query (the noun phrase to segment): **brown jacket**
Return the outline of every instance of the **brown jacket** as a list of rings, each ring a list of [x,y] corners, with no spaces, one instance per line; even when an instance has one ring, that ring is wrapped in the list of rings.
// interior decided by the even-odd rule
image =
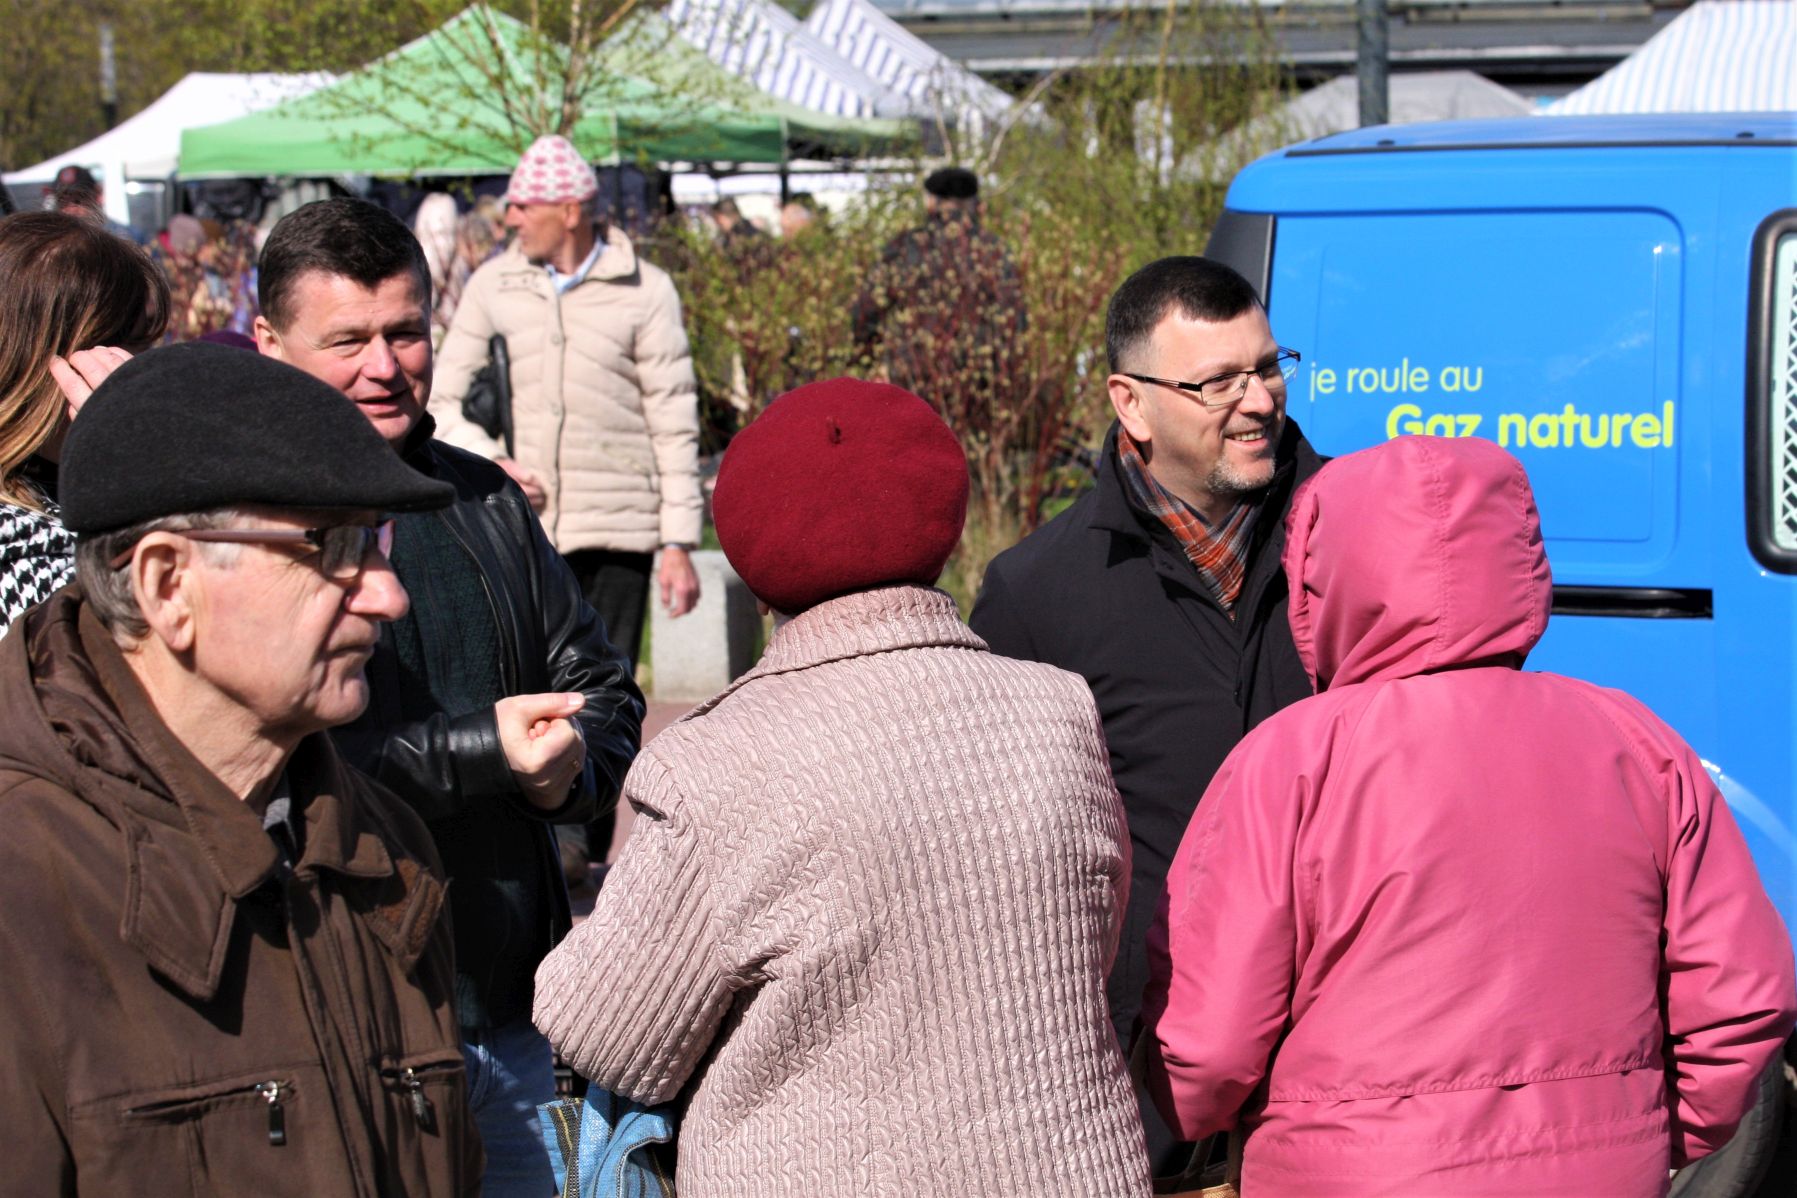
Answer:
[[[416,816],[340,760],[323,734],[305,740],[286,773],[305,831],[300,860],[289,874],[261,820],[171,736],[105,631],[72,586],[19,622],[0,646],[0,806],[6,821],[0,848],[0,954],[7,968],[0,994],[0,1191],[21,1194],[463,1195],[476,1192],[481,1162],[451,1007],[451,942],[430,839]]]
[[[698,419],[694,375],[678,297],[667,273],[638,258],[629,238],[614,228],[587,276],[558,297],[544,267],[530,262],[514,247],[473,274],[440,351],[430,405],[441,440],[489,457],[503,456],[504,447],[462,416],[461,403],[474,374],[488,361],[491,335],[505,335],[511,363],[515,459],[541,476],[548,500],[540,518],[552,544],[563,554],[588,548],[647,553],[668,542],[698,544],[703,515],[698,466]]]

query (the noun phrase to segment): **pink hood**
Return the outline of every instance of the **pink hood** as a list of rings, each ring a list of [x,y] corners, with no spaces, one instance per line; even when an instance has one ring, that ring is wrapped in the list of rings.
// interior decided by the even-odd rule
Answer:
[[[1317,689],[1420,674],[1471,664],[1520,665],[1545,630],[1551,602],[1551,578],[1531,488],[1521,463],[1493,443],[1480,439],[1406,436],[1330,462],[1300,489],[1290,510],[1283,562],[1290,589],[1289,619],[1300,656]],[[1498,552],[1465,553],[1465,545],[1500,546]],[[1342,535],[1342,529],[1376,530],[1370,535]]]

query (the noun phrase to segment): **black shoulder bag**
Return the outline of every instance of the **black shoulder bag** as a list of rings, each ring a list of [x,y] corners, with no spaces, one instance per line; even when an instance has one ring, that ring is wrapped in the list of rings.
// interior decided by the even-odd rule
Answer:
[[[461,403],[463,416],[490,436],[502,440],[507,457],[514,456],[514,446],[509,353],[504,335],[494,334],[489,341],[490,356],[487,363],[473,377]]]

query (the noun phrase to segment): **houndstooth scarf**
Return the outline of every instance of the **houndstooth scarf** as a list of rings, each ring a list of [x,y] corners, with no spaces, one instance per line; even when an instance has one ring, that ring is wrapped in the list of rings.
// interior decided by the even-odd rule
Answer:
[[[62,525],[55,505],[42,513],[0,501],[0,635],[24,612],[65,585],[73,577],[75,537]]]

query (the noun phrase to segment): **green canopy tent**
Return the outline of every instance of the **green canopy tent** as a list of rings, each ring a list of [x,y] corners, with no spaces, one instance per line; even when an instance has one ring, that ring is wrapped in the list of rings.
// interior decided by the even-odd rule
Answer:
[[[478,5],[408,45],[327,87],[284,104],[233,121],[184,131],[178,175],[183,179],[268,176],[307,177],[354,174],[412,177],[505,173],[559,105],[569,50],[531,35],[526,25]],[[570,137],[592,161],[779,163],[798,155],[856,156],[901,140],[910,132],[903,122],[841,118],[815,113],[755,92],[671,35],[662,36],[655,20],[631,22],[625,34],[601,47],[573,105],[579,115]]]

